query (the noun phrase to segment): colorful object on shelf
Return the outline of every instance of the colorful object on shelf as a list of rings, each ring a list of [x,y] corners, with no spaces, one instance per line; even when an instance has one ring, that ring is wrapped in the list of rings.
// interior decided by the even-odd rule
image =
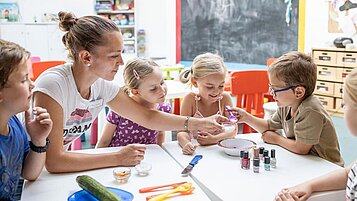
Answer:
[[[141,29],[140,29],[137,34],[137,40],[138,56],[141,57],[145,57],[145,49],[146,51],[145,42],[145,30]]]

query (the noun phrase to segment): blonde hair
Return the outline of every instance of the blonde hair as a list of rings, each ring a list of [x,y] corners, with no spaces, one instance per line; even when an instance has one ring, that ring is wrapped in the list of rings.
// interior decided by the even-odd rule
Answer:
[[[123,73],[125,86],[124,89],[127,94],[129,94],[130,90],[133,89],[137,89],[141,83],[140,79],[142,79],[148,75],[153,72],[154,68],[159,68],[159,65],[149,58],[136,58],[127,62],[125,66],[124,71]]]
[[[344,84],[344,92],[347,97],[351,102],[350,105],[356,108],[357,108],[357,69],[353,69],[353,71],[348,75]]]
[[[216,54],[209,53],[205,53],[199,55],[194,58],[191,69],[186,70],[180,73],[180,74],[179,78],[182,83],[187,83],[191,84],[191,82],[189,82],[192,78],[197,79],[199,79],[215,73],[223,73],[225,76],[227,72],[227,69],[225,65],[222,57]]]
[[[302,86],[306,89],[304,99],[312,94],[315,88],[317,76],[317,68],[315,62],[314,64],[311,57],[303,53],[295,51],[293,51],[283,55],[274,61],[268,69],[268,73],[275,76],[280,80],[286,83],[287,86]]]
[[[0,39],[0,90],[3,89],[6,84],[11,73],[22,63],[26,60],[30,58],[30,53],[18,44]]]
[[[120,32],[118,26],[112,21],[103,17],[97,16],[86,16],[78,18],[72,13],[62,11],[58,13],[59,21],[60,19],[59,26],[60,30],[67,32],[62,36],[62,41],[68,51],[68,58],[69,58],[75,61],[78,59],[78,53],[82,50],[86,50],[90,52],[94,51],[96,47],[104,45],[108,42],[105,38],[105,33],[116,32]]]

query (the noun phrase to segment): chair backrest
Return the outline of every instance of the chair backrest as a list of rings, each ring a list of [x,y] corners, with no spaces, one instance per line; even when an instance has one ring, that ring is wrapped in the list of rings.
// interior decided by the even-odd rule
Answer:
[[[246,71],[236,71],[231,74],[231,93],[237,97],[236,106],[244,109],[248,112],[256,116],[260,117],[264,117],[263,103],[264,105],[264,95],[268,90],[268,82],[269,84],[267,70],[248,70]]]
[[[41,62],[36,62],[32,63],[32,69],[33,77],[31,79],[34,81],[38,78],[40,74],[49,68],[59,65],[63,64],[66,62],[64,61],[39,61]]]
[[[268,58],[267,61],[267,67],[271,67],[269,66],[278,58],[270,57],[272,58]]]

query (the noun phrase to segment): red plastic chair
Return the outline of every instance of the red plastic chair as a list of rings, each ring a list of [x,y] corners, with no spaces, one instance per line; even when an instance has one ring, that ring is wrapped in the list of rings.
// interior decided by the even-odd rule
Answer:
[[[263,107],[264,101],[264,95],[268,90],[268,83],[269,83],[268,79],[267,70],[248,70],[246,71],[240,71],[232,72],[231,77],[231,91],[232,95],[236,96],[236,106],[245,110],[253,115],[257,117],[264,118],[264,111]],[[243,133],[249,133],[254,130],[247,125],[243,123]]]
[[[65,61],[41,61],[37,62],[33,62],[32,65],[32,72],[33,76],[32,76],[31,80],[34,81],[38,78],[40,74],[49,68],[60,65],[65,63]]]

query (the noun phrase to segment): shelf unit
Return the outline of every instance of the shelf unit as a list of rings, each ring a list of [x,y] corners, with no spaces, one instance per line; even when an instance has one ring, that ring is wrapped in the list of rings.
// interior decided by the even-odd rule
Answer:
[[[347,75],[357,66],[357,50],[340,48],[313,48],[312,51],[313,59],[317,66],[317,81],[315,89],[315,94],[321,102],[330,113],[340,115],[344,113],[342,108],[343,104],[342,97],[343,84]]]
[[[120,4],[118,0],[96,0],[96,4],[95,9],[98,15],[105,17],[111,20],[116,23],[121,30],[123,36],[124,44],[123,52],[123,56],[129,57],[129,58],[137,56],[137,31],[136,22],[135,7],[134,9],[135,4],[135,0],[120,0]]]

